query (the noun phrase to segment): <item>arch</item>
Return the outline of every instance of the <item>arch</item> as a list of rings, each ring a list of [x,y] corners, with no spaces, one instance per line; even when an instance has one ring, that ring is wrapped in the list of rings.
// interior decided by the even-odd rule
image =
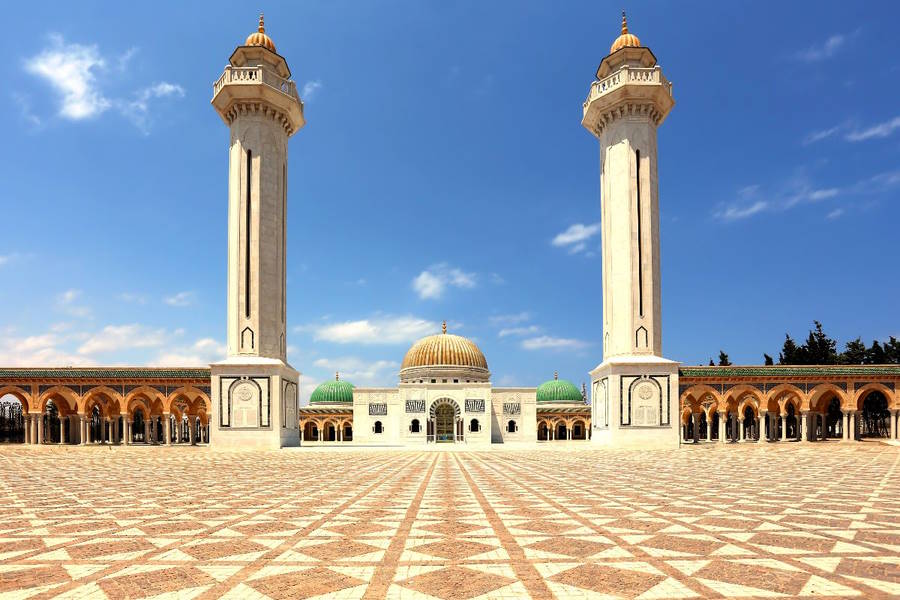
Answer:
[[[481,431],[481,426],[479,420],[476,418],[471,418],[469,426],[469,431],[473,433],[477,433]]]
[[[823,383],[813,388],[809,393],[809,408],[818,412],[823,412],[828,409],[829,396],[833,394],[840,400],[841,406],[844,410],[850,409],[849,403],[849,394],[834,384],[828,383]]]
[[[40,394],[38,400],[32,408],[41,413],[45,413],[47,401],[51,399],[63,399],[66,403],[65,407],[68,412],[75,412],[79,407],[79,395],[73,390],[67,386],[61,385],[56,385]],[[55,403],[59,406],[59,402]]]
[[[696,384],[691,386],[683,392],[680,397],[683,406],[686,398],[691,397],[699,403],[702,403],[705,396],[710,395],[715,402],[721,405],[723,401],[723,397],[717,390],[706,384]]]
[[[121,406],[122,402],[122,397],[120,393],[106,386],[97,386],[92,388],[82,396],[78,408],[79,414],[86,414],[88,407],[95,403],[100,396],[106,396],[110,402],[108,407],[105,402],[100,402],[105,408],[108,415],[114,406]]]
[[[353,441],[353,435],[352,420],[345,420],[341,422],[342,440],[345,441]]]
[[[209,398],[205,392],[193,386],[183,386],[176,389],[163,399],[163,407],[165,412],[169,412],[173,403],[181,397],[191,406],[199,400],[203,402],[205,408],[205,412],[211,413],[211,403]]]
[[[410,432],[413,433],[421,433],[421,425],[419,419],[413,419],[410,423]]]
[[[376,420],[373,426],[373,433],[378,434],[383,434],[384,432],[384,428],[382,423],[380,420]]]
[[[127,400],[125,405],[127,414],[129,418],[134,419],[135,412],[139,410],[142,411],[145,417],[149,417],[151,413],[151,403],[149,399],[141,395],[131,395],[129,400]]]
[[[572,436],[572,440],[587,440],[587,431],[588,429],[586,423],[583,419],[578,418],[573,420],[571,424]]]
[[[852,410],[862,410],[862,404],[866,396],[873,391],[881,392],[886,398],[888,403],[888,407],[893,407],[896,403],[895,394],[886,386],[880,383],[869,383],[854,391],[852,406],[848,407]]]
[[[517,432],[518,428],[516,421],[512,419],[508,421],[506,429],[507,433],[513,433]]]
[[[454,411],[454,415],[456,419],[460,419],[461,411],[459,405],[456,401],[448,397],[441,397],[432,402],[429,411],[429,415],[431,419],[435,419],[435,413],[438,407],[442,405],[451,405]]]
[[[773,399],[777,404],[780,413],[783,417],[785,409],[786,402],[791,401],[795,403],[795,409],[799,412],[806,400],[806,394],[794,385],[785,383],[777,385],[766,393],[765,400],[768,406]]]
[[[540,419],[538,423],[537,430],[537,437],[538,441],[549,441],[551,428],[549,422],[545,419]]]
[[[30,394],[20,387],[12,385],[5,386],[0,386],[0,398],[9,395],[15,397],[22,405],[23,413],[29,412],[31,407],[33,404],[33,400]]]

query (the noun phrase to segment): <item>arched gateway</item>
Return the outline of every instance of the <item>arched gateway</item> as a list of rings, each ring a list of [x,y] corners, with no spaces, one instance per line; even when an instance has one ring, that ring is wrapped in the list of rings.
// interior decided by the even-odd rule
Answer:
[[[450,398],[440,398],[432,403],[429,414],[428,426],[429,430],[428,440],[437,443],[451,443],[464,441],[464,435],[462,429],[461,411],[458,404]]]

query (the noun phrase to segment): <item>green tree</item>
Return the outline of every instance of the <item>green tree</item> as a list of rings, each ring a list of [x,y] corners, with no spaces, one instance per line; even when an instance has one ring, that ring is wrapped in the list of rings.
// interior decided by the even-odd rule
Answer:
[[[785,334],[785,341],[782,350],[779,355],[779,364],[787,365],[805,364],[802,362],[801,349],[796,344],[789,334]]]
[[[865,364],[885,364],[887,361],[887,356],[884,349],[878,341],[874,340],[871,347],[866,351],[865,360]]]
[[[837,344],[836,341],[830,338],[824,333],[822,324],[818,321],[814,321],[814,330],[810,330],[807,340],[803,347],[805,351],[805,362],[796,364],[827,365],[837,364],[838,358],[836,348]]]
[[[715,364],[714,362],[710,357],[709,364],[708,366],[715,366]]]
[[[774,364],[773,357],[769,355],[764,353],[764,363],[767,367]]]
[[[889,341],[884,343],[884,349],[887,362],[891,364],[900,364],[900,340],[899,340],[893,336],[889,336]]]
[[[719,355],[719,359],[718,366],[732,366],[728,356],[724,351],[720,350]]]
[[[841,354],[838,361],[842,364],[854,365],[865,364],[867,351],[866,345],[862,341],[860,337],[850,341],[845,344],[845,349]]]

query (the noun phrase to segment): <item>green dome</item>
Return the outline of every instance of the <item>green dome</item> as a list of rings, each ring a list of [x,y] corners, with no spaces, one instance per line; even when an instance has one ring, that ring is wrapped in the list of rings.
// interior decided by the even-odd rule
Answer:
[[[581,392],[572,382],[565,380],[561,380],[556,377],[552,380],[547,381],[538,386],[536,393],[536,398],[537,402],[552,403],[578,403],[583,404],[584,400]]]
[[[353,390],[354,386],[349,382],[345,381],[336,380],[322,383],[312,392],[310,399],[310,404],[353,403]]]

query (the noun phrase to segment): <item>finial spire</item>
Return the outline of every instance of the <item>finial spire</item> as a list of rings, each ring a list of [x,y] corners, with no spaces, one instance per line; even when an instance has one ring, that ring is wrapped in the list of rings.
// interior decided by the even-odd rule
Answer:
[[[554,371],[554,380],[558,380],[558,371]]]
[[[265,33],[264,20],[264,14],[260,13],[259,19],[258,30],[259,33]],[[624,21],[624,10],[623,12],[623,23]]]
[[[445,319],[442,323],[442,333],[445,334],[447,333],[447,324]]]
[[[339,381],[339,373],[337,370],[335,373],[335,380],[338,381]]]
[[[628,30],[626,14],[625,10],[623,8],[622,15],[622,19],[621,34],[627,34]],[[262,19],[261,22],[262,24]]]

